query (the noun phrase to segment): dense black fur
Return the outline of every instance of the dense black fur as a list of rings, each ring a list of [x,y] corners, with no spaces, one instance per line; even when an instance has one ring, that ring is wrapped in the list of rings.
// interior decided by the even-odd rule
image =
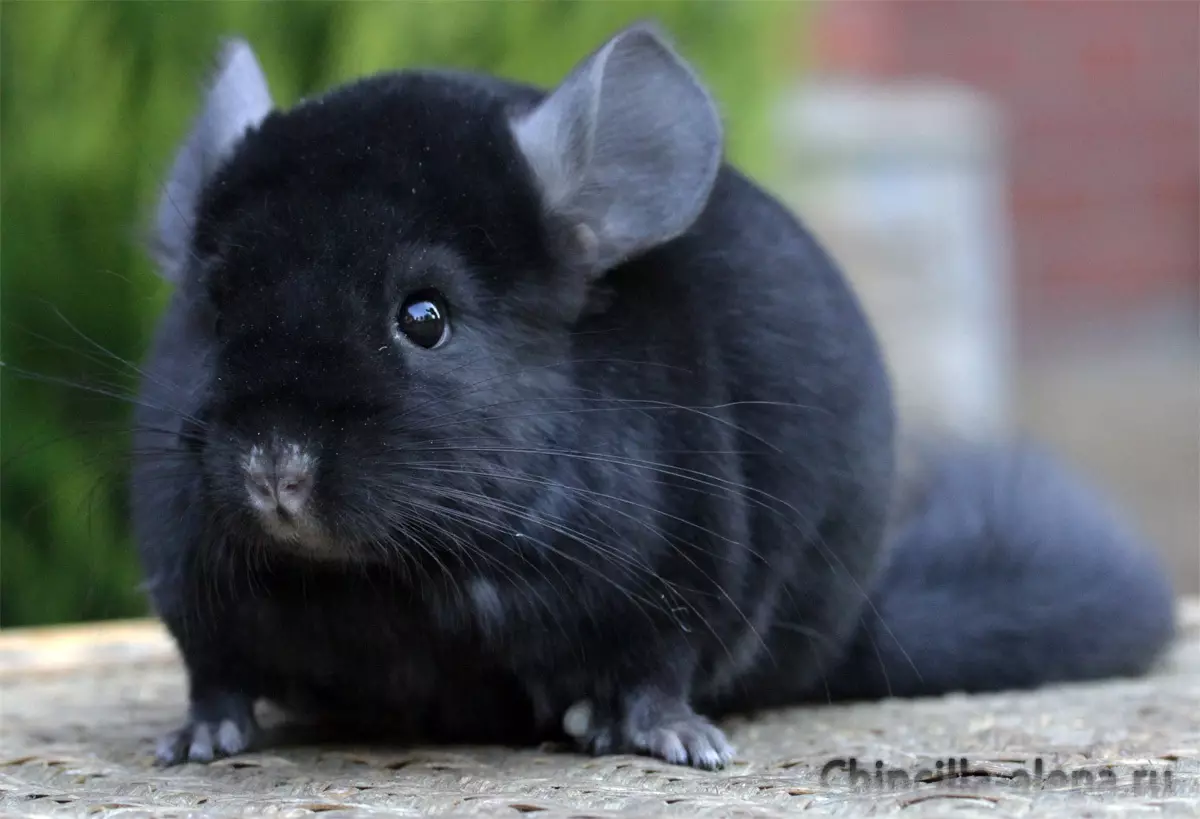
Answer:
[[[504,114],[536,103],[540,90],[470,75],[418,71],[370,78],[265,119],[203,187],[188,266],[155,341],[137,424],[135,526],[155,607],[178,641],[191,678],[192,723],[159,750],[166,763],[237,752],[254,738],[253,701],[264,697],[306,711],[394,725],[395,737],[523,743],[561,735],[564,712],[582,701],[592,710],[581,744],[595,752],[634,750],[707,767],[724,763],[731,749],[700,716],[806,700],[989,689],[1145,671],[1172,633],[1170,592],[1152,556],[1113,529],[1045,460],[1008,462],[1009,454],[958,453],[935,462],[928,483],[886,539],[894,479],[892,398],[876,341],[846,280],[789,212],[732,168],[722,167],[701,217],[681,236],[620,265],[593,283],[566,260],[562,227],[546,217]],[[311,442],[321,458],[312,504],[337,537],[317,548],[272,541],[248,512],[237,458],[272,431]],[[436,351],[398,344],[388,329],[398,300],[428,286],[447,294],[452,340]]]

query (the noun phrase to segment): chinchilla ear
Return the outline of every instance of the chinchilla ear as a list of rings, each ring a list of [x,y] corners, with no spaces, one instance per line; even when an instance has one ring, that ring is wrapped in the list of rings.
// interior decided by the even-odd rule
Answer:
[[[274,106],[263,71],[250,45],[242,39],[232,38],[224,42],[218,55],[216,68],[209,82],[201,112],[188,136],[178,151],[158,204],[150,244],[161,274],[170,281],[177,281],[181,277],[188,255],[199,197],[205,183],[229,156],[248,131],[259,125],[272,110]]]
[[[597,276],[630,257],[675,238],[691,226],[704,208],[723,158],[722,124],[713,100],[690,66],[677,54],[654,25],[641,22],[618,33],[582,63],[533,110],[516,116],[511,123],[516,142],[532,171],[548,212],[565,220],[574,229],[576,260]]]

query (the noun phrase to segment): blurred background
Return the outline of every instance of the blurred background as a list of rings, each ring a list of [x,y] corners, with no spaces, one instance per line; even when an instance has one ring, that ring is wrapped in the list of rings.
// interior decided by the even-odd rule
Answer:
[[[878,325],[898,384],[902,416],[912,426],[938,425],[975,438],[1027,433],[1049,444],[1103,488],[1165,556],[1181,592],[1200,591],[1200,8],[1195,3],[896,0],[637,2],[124,2],[5,2],[0,13],[0,466],[0,627],[130,616],[145,613],[127,522],[128,395],[167,288],[154,276],[137,242],[174,149],[188,128],[220,36],[238,32],[252,40],[280,105],[368,72],[417,65],[457,65],[549,85],[620,26],[642,17],[657,17],[712,86],[728,124],[730,158],[800,213],[845,268]]]

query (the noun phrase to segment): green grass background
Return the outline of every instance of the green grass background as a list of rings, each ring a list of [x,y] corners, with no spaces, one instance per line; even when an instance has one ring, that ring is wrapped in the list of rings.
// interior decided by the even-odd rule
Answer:
[[[146,612],[127,522],[128,400],[137,380],[125,361],[139,361],[167,289],[151,271],[138,240],[172,154],[196,112],[201,86],[221,36],[236,32],[250,39],[264,66],[277,103],[287,105],[305,95],[369,72],[415,65],[451,65],[552,85],[607,36],[633,20],[653,17],[665,26],[712,87],[727,121],[730,157],[746,171],[760,178],[770,173],[767,107],[794,60],[803,4],[765,0],[643,2],[542,0],[467,2],[303,1],[275,2],[110,2],[106,0],[7,1],[0,12],[0,360],[0,627],[129,616]],[[45,381],[46,377],[87,384],[114,393],[113,398]]]

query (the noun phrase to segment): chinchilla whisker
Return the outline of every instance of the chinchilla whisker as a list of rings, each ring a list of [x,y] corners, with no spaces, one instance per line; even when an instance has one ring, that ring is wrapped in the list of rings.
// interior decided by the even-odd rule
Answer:
[[[56,376],[20,369],[7,364],[1,364],[7,369],[12,371],[17,377],[82,390],[108,398],[113,398],[123,401],[132,400],[135,396],[134,385],[112,381],[101,378],[92,378],[87,382],[75,380],[64,376]]]
[[[474,557],[481,557],[494,569],[515,585],[519,584],[531,609],[551,614],[557,610],[534,585],[530,579],[472,542],[470,538],[451,535],[454,543]],[[546,587],[555,592],[560,603],[566,599],[566,590],[571,589],[560,569],[559,578],[562,582],[557,584],[547,575],[543,567],[532,563],[526,555],[496,537],[483,526],[471,520],[463,520],[456,510],[431,506],[425,508],[435,510],[433,514],[443,516],[463,525],[470,531],[487,537],[524,561],[537,576],[546,581]],[[551,616],[547,620],[569,640],[569,635],[561,618]],[[449,532],[443,525],[433,523],[434,528],[440,533]],[[402,555],[405,551],[397,540],[396,551]],[[532,604],[536,597],[537,605]]]
[[[493,498],[443,487],[436,490],[438,495],[447,499],[457,499],[470,502],[477,508],[482,508],[486,511],[501,511],[530,522],[552,528],[550,519],[530,515],[524,510]],[[479,525],[483,525],[495,532],[512,537],[533,539],[533,536],[501,522],[486,518],[473,516],[469,519]],[[572,529],[561,529],[559,533],[579,542],[584,542],[588,545],[603,546],[581,531]]]
[[[577,403],[574,399],[579,397],[581,393],[595,392],[578,388],[574,388],[561,395],[539,395],[465,406],[423,419],[424,428],[434,429],[459,423],[470,423],[491,418],[502,419],[506,416],[485,416],[482,412],[499,407],[538,402],[555,401],[571,403]],[[459,395],[445,396],[452,398],[464,397],[476,391],[482,384],[495,380],[496,376],[490,378],[466,388]],[[513,373],[505,373],[506,378],[523,374],[528,367]],[[413,412],[421,408],[413,407]],[[606,400],[602,397],[594,400]],[[440,395],[438,400],[445,400]],[[446,419],[459,419],[449,421]]]
[[[617,358],[574,359],[570,358],[563,358],[547,364],[527,365],[514,370],[506,370],[460,388],[436,395],[424,402],[418,403],[406,409],[399,417],[401,421],[419,412],[431,403],[444,401],[468,396],[477,391],[483,386],[499,380],[511,379],[538,371],[553,369],[567,365],[576,366],[584,364],[626,364],[638,367],[656,367],[676,371],[691,375],[691,371],[685,368],[653,361],[641,361]],[[435,420],[469,410],[465,408],[436,416],[431,420]]]
[[[603,452],[576,451],[564,448],[539,448],[492,444],[488,445],[463,446],[456,438],[446,441],[438,440],[436,446],[425,445],[400,448],[394,452],[409,455],[437,453],[450,453],[459,454],[466,452],[495,455],[520,454],[530,454],[558,458],[564,458],[646,470],[667,476],[710,481],[712,486],[725,489],[730,494],[751,490],[733,481],[729,481],[707,473],[648,460],[608,454]],[[410,462],[398,459],[397,466]],[[494,436],[486,440],[481,438],[476,440],[495,441]],[[448,442],[458,443],[449,447]]]
[[[823,560],[827,562],[830,568],[836,572],[844,573],[849,576],[844,565],[836,555],[831,555],[827,545],[821,537],[817,535],[815,545],[817,550],[822,556]],[[761,502],[758,498],[746,497],[745,500],[774,514],[781,514],[778,509],[774,509]],[[874,606],[870,599],[865,589],[854,581],[859,593],[866,599],[866,604]],[[693,476],[678,476],[678,473],[676,477],[688,479],[697,479]],[[800,526],[790,521],[785,521],[797,528],[800,533]],[[746,616],[739,610],[738,614],[744,617]],[[792,508],[792,512],[796,512],[798,515],[798,510]],[[756,635],[761,640],[761,635]]]
[[[123,394],[110,387],[102,385],[95,386],[73,380],[68,378],[39,373],[14,366],[7,362],[0,361],[0,366],[11,372],[17,377],[42,383],[65,387],[100,396],[113,399],[132,406],[173,413],[186,420],[202,426],[203,422],[182,411],[175,407],[158,405],[134,395]]]
[[[424,542],[424,539],[417,537],[408,542],[416,545],[441,571],[449,582],[450,586],[461,594],[461,591],[454,572],[444,563],[438,553],[437,549],[430,546]]]
[[[889,638],[893,640],[905,661],[918,678],[922,677],[920,671],[903,645],[898,639],[887,621],[877,607],[870,591],[862,586],[854,577],[836,551],[830,547],[824,536],[818,530],[812,540],[815,551],[824,559],[831,572],[836,574],[840,572],[852,582],[855,592],[865,608],[870,610],[879,619],[881,627]],[[874,637],[871,642],[874,646]]]
[[[804,516],[790,504],[774,495],[763,490],[697,470],[642,459],[599,453],[576,451],[563,448],[538,448],[507,446],[475,447],[427,447],[414,447],[404,451],[412,453],[426,453],[436,451],[446,451],[460,453],[466,451],[497,454],[509,453],[542,455],[637,468],[711,488],[725,490],[727,497],[742,495],[757,502],[761,508],[779,513],[765,502],[776,503],[794,513],[798,520],[805,521]]]
[[[429,449],[429,442],[423,441],[419,443],[400,445],[389,448],[388,453],[412,453],[428,451],[452,451],[450,444],[491,444],[499,440],[495,434],[438,436],[435,441],[440,445],[440,449]],[[664,454],[698,456],[734,456],[749,457],[761,454],[759,451],[735,449],[673,449],[665,448],[657,451]],[[583,410],[580,414],[586,414],[592,410]]]
[[[23,334],[41,342],[46,346],[39,348],[45,350],[52,350],[71,354],[92,365],[104,369],[112,375],[125,374],[129,371],[119,367],[109,358],[75,347],[53,338],[29,329],[18,326],[17,329]]]
[[[436,473],[463,475],[503,480],[540,486],[569,494],[587,501],[592,505],[614,513],[666,542],[694,549],[695,544],[685,538],[659,531],[642,516],[619,508],[621,506],[630,507],[661,516],[733,546],[738,542],[698,523],[649,505],[581,487],[567,485],[498,465],[488,465],[486,469],[466,469],[461,467],[459,462],[450,461],[442,462],[421,461],[405,465],[411,469],[432,471]],[[611,528],[611,523],[597,518],[604,525]],[[750,551],[756,557],[763,557],[755,552]]]
[[[745,431],[708,413],[712,411],[731,407],[727,404],[706,406],[688,406],[644,399],[615,399],[611,398],[595,399],[576,397],[552,397],[547,396],[501,401],[469,409],[478,413],[463,420],[434,424],[423,428],[429,430],[439,429],[457,424],[474,423],[480,421],[491,421],[622,412],[637,412],[641,413],[657,411],[664,412],[672,411],[698,414],[741,432]],[[571,404],[591,401],[608,404],[608,406],[551,410],[502,415],[483,414],[483,412],[500,406],[555,401]]]
[[[453,412],[430,419],[436,421],[470,411],[476,413],[461,420],[423,425],[424,430],[431,431],[459,424],[483,421],[508,420],[591,414],[598,413],[672,411],[695,414],[718,423],[761,443],[774,451],[782,454],[783,450],[763,438],[754,435],[744,428],[713,415],[713,411],[730,408],[738,404],[720,404],[708,406],[689,406],[646,399],[587,398],[579,397],[551,397],[547,396],[503,401]],[[606,403],[604,407],[577,408],[502,415],[482,414],[486,411],[501,406],[547,401],[557,401],[569,403],[588,402]],[[792,405],[788,408],[809,409],[801,405]],[[772,402],[751,402],[757,404],[768,405]]]
[[[429,405],[470,394],[484,385],[491,383],[499,379],[511,378],[522,373],[524,369],[519,370],[502,372],[444,393],[436,394],[425,401],[417,403],[404,411],[398,420],[402,421],[409,416],[419,413]],[[552,365],[543,365],[541,369],[557,366],[569,363],[569,359],[564,359]],[[455,414],[461,411],[453,411],[439,416],[434,416],[433,420]]]
[[[74,463],[79,467],[89,468],[102,467],[108,468],[100,477],[107,479],[117,479],[116,470],[125,468],[136,458],[156,459],[170,467],[172,459],[179,457],[183,453],[136,450],[114,447],[105,449],[90,449]],[[73,436],[57,436],[56,440],[48,443],[44,442],[37,446],[22,445],[21,450],[6,457],[0,467],[6,472],[14,468],[24,458],[32,458],[64,440],[68,440]],[[175,461],[178,466],[183,467],[183,461]],[[122,479],[128,477],[121,474]]]
[[[867,605],[874,609],[874,605],[867,590],[862,587],[847,570],[843,562],[828,546],[818,532],[812,538],[814,547],[826,562],[832,571],[844,573],[853,583]],[[614,462],[624,460],[606,456],[602,458],[598,456],[590,457],[583,454],[556,450],[533,450],[522,448],[491,448],[486,451],[516,451],[531,454],[551,454],[582,458],[586,460],[595,459]],[[697,479],[691,476],[678,473],[692,470],[664,469],[659,470],[664,474],[668,474],[685,479]],[[795,507],[771,495],[770,499],[780,503],[802,520],[803,517]],[[757,499],[747,496],[746,500],[769,511],[780,513]],[[803,535],[803,531],[798,523],[784,519],[799,532]],[[749,487],[733,486],[735,491],[749,491]],[[714,476],[697,473],[704,477],[718,480]],[[642,464],[630,464],[637,466],[649,466],[643,462]]]
[[[457,511],[434,503],[413,502],[411,499],[404,502],[417,511],[424,512],[425,516],[418,519],[419,524],[432,527],[437,534],[448,538],[474,560],[481,558],[487,562],[490,567],[513,579],[523,581],[533,592],[533,586],[514,569],[473,542],[469,537],[451,532],[447,526],[437,520],[438,516],[453,519]],[[488,537],[491,542],[501,544],[504,548],[508,548],[503,539],[495,537],[496,531],[490,531],[474,521],[461,519],[454,520],[467,528],[469,532],[474,532]],[[540,568],[530,561],[527,555],[518,553],[519,557],[536,571]],[[393,544],[399,547],[398,551],[403,555],[402,541],[398,538],[392,538]],[[513,528],[501,534],[518,534]],[[493,530],[501,527],[489,526]],[[412,533],[407,533],[411,536],[417,536]]]
[[[6,470],[22,458],[29,457],[66,442],[84,440],[88,441],[88,453],[92,455],[102,454],[113,459],[128,459],[139,454],[185,454],[182,450],[173,447],[139,446],[130,448],[125,440],[128,433],[128,425],[101,421],[83,421],[79,427],[65,432],[57,431],[51,435],[31,435],[25,441],[19,442],[16,451],[10,452],[1,463]],[[198,434],[160,430],[165,435],[177,435],[181,440],[198,442],[204,439]]]
[[[638,516],[621,510],[611,503],[597,502],[595,504],[624,518],[650,532],[651,536],[660,538],[670,545],[688,548],[697,548],[685,538],[658,531],[649,523]],[[689,556],[681,550],[677,550],[677,554],[686,561],[730,603],[758,640],[763,640],[750,619],[712,576],[705,571]],[[549,487],[550,482],[521,474],[499,475],[441,468],[433,471],[454,474],[482,475],[532,483]],[[642,504],[627,502],[631,505],[666,516],[682,524],[690,525],[703,533],[722,539],[718,534],[704,527],[674,515],[670,515]],[[593,538],[589,538],[590,543],[604,545],[604,556],[626,558],[625,553]],[[578,494],[626,503],[617,497],[580,489]],[[477,494],[474,499],[484,502],[491,508],[499,502]],[[504,504],[500,511],[519,512],[520,508],[510,504]],[[652,567],[641,564],[635,564],[640,571],[652,573]],[[575,488],[559,485],[554,488],[575,494]],[[702,613],[690,603],[689,607],[696,615]],[[459,492],[452,496],[460,498],[464,493]],[[728,647],[722,646],[728,653]],[[563,519],[555,516],[558,521]]]
[[[756,498],[748,497],[750,493],[764,495],[770,500],[781,504],[787,510],[795,514],[798,520],[803,520],[804,516],[791,504],[767,493],[720,479],[704,473],[694,473],[701,478],[681,473],[695,472],[678,468],[666,469],[664,465],[652,464],[661,473],[684,479],[696,479],[707,478],[715,482],[730,483],[734,491],[747,492],[746,500],[769,511],[780,513]],[[812,539],[814,547],[834,572],[840,572],[850,579],[867,606],[878,613],[868,591],[858,583],[837,554],[830,548],[818,531],[814,531]],[[523,452],[527,454],[550,454],[614,462],[624,461],[634,466],[651,466],[648,462],[635,463],[630,459],[615,458],[611,456],[589,456],[585,454],[558,450],[535,450],[515,448],[490,448],[490,450]],[[798,534],[805,534],[799,524],[783,519],[797,530]],[[885,622],[884,628],[889,629]]]
[[[27,458],[44,453],[45,451],[63,443],[76,440],[81,436],[80,431],[53,435],[37,441],[27,440],[19,443],[16,452],[8,453],[0,463],[4,471],[8,471],[12,466],[23,458]],[[113,445],[113,457],[119,457],[126,451],[124,447]],[[90,451],[95,454],[95,450]]]
[[[580,497],[613,501],[651,513],[665,515],[669,519],[730,544],[736,543],[733,539],[724,537],[704,526],[644,504],[576,486],[556,483],[521,472],[499,472],[503,467],[488,464],[485,468],[472,463],[472,470],[464,470],[460,461],[438,461],[422,460],[403,464],[410,470],[430,470],[470,476],[510,480],[517,483],[531,483]],[[653,527],[636,515],[622,512],[604,503],[597,503],[602,507],[610,509],[653,532]],[[715,497],[719,496],[694,486],[681,486],[683,490],[699,492],[703,495]],[[753,549],[748,553],[761,558]],[[728,497],[735,492],[724,492]]]
[[[518,516],[525,520],[538,524],[547,525],[551,521],[562,528],[559,532],[579,542],[605,549],[609,548],[605,544],[584,532],[565,523],[560,516],[533,515],[520,505],[479,494],[457,489],[445,488],[438,491],[447,497],[468,500],[485,509],[504,512]],[[430,471],[442,474],[455,474],[457,470],[434,469]],[[460,470],[458,474],[480,474]],[[512,534],[524,534],[513,530]]]
[[[488,537],[493,543],[499,543],[505,548],[511,550],[511,545],[505,541],[505,537],[512,537],[519,538],[524,537],[522,532],[511,526],[499,521],[488,521],[481,523],[475,520],[458,519],[458,522],[468,527],[470,530]],[[408,498],[403,502],[420,504],[420,508],[438,514],[449,515],[457,512],[434,501],[421,502]],[[538,569],[537,564],[533,563],[526,554],[518,550],[513,552],[531,568]],[[429,496],[436,496],[443,493],[435,489],[425,488],[425,494]]]
[[[366,544],[381,558],[386,561],[394,561],[407,580],[412,580],[416,574],[426,578],[420,561],[410,558],[407,550],[397,547],[398,543],[418,536],[412,526],[415,520],[415,516],[408,515],[398,508],[393,506],[386,516],[391,530],[385,535],[368,538]],[[337,515],[336,521],[353,523],[356,519],[370,521],[372,514],[352,508],[347,508]],[[362,562],[364,576],[371,577],[370,566],[364,558]]]
[[[604,394],[597,390],[578,389],[575,394],[580,402],[594,401],[607,402],[615,402],[632,401],[638,404],[633,410],[643,412],[655,408],[688,412],[694,412],[758,443],[781,455],[787,453],[771,442],[741,425],[712,414],[713,412],[737,407],[768,406],[811,413],[815,412],[829,414],[830,410],[815,405],[791,402],[760,400],[762,399],[723,402],[710,405],[687,405],[659,400],[653,401],[653,407],[645,406],[646,399],[628,399]],[[578,393],[589,393],[595,397],[589,398],[579,397]]]
[[[661,516],[731,545],[738,543],[734,539],[726,537],[700,524],[649,505],[581,487],[567,485],[543,478],[489,464],[489,471],[484,471],[460,468],[460,462],[451,461],[439,462],[425,460],[404,465],[409,469],[428,470],[443,473],[492,478],[542,486],[594,501],[600,507],[613,512],[665,539],[672,536],[657,532],[652,524],[636,514],[620,510],[616,504],[632,507]],[[687,543],[681,538],[677,538],[682,542]],[[614,503],[603,503],[608,500]]]
[[[628,597],[631,601],[640,600],[654,607],[658,603],[637,596],[594,567],[574,556],[528,533],[520,533],[522,537],[530,540],[535,544],[540,545],[548,551],[586,571],[595,575]],[[513,516],[547,528],[584,545],[592,547],[610,558],[614,556],[608,547],[580,531],[556,526],[541,518],[516,510],[504,510]],[[459,510],[455,510],[456,517],[472,521],[479,525],[490,528],[498,528],[493,520],[472,515]],[[489,508],[485,503],[495,504],[496,500],[483,496],[468,496],[485,510]],[[647,567],[635,566],[645,572]],[[630,568],[627,562],[624,567]],[[619,555],[627,560],[627,556]],[[444,493],[448,490],[439,490]]]
[[[117,354],[90,337],[69,320],[58,308],[48,301],[39,298],[57,317],[64,324],[79,338],[103,354],[112,362],[119,364],[124,370],[156,384],[167,389],[175,389],[179,386],[171,382],[166,382],[148,373],[141,367]],[[64,344],[64,349],[68,349]]]
[[[453,543],[472,555],[472,559],[482,557],[492,566],[511,578],[525,584],[527,593],[538,596],[545,606],[545,601],[529,581],[519,573],[466,538],[453,533],[443,524],[438,522],[437,518],[446,518],[488,538],[514,553],[540,575],[548,580],[543,568],[530,561],[527,555],[515,550],[501,538],[495,538],[496,529],[505,530],[505,526],[497,525],[491,521],[483,521],[456,510],[432,503],[424,503],[408,498],[403,503],[425,514],[418,519],[418,526],[432,527],[436,533],[449,537]],[[560,572],[561,586],[557,586],[552,582],[548,584],[552,589],[566,587],[566,578]],[[391,539],[399,554],[405,554],[401,542],[397,539]],[[515,530],[510,529],[502,534],[517,534]]]
[[[590,548],[594,553],[604,557],[609,561],[609,565],[624,569],[630,578],[654,577],[651,567],[632,559],[628,555],[595,539],[573,527],[554,525],[548,522],[548,518],[532,515],[522,510],[513,508],[503,510],[517,518],[549,529]],[[662,608],[658,601],[646,599],[617,584],[614,580],[583,561],[554,547],[550,543],[538,539],[527,533],[522,533],[522,537],[542,546],[553,553],[600,577],[633,600],[638,600],[657,609]],[[494,499],[479,495],[450,495],[464,501],[474,501],[481,509],[490,510],[497,503]],[[481,519],[486,523],[491,523],[485,519]]]
[[[182,426],[177,429],[140,423],[136,424],[131,428],[127,420],[123,419],[119,421],[99,420],[91,420],[80,422],[78,432],[103,432],[108,435],[118,434],[123,437],[140,433],[147,433],[185,440],[204,441],[203,427],[197,426],[194,432]]]

